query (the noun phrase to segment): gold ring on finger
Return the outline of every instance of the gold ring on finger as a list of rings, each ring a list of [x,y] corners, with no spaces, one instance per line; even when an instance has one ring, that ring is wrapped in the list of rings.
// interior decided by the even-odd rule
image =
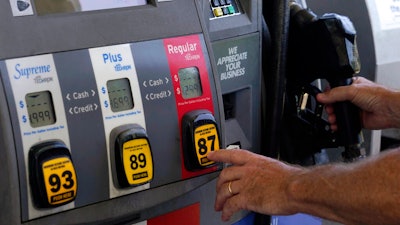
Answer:
[[[235,195],[234,194],[231,187],[232,183],[232,181],[230,181],[228,185],[228,190],[231,195]]]

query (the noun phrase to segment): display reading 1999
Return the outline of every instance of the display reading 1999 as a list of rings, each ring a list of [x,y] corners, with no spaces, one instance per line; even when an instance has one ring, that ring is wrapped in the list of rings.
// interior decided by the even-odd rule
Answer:
[[[186,68],[183,68],[178,71],[178,73],[182,95],[183,98],[186,99],[194,98],[198,97],[202,95],[202,88],[201,84],[199,71],[197,67],[190,67]]]
[[[114,112],[118,112],[131,109],[134,107],[134,103],[132,95],[131,86],[129,80],[130,79],[124,78],[120,79],[107,81],[107,85],[108,93],[110,101],[110,106],[112,111]]]
[[[54,124],[56,122],[56,118],[51,93],[48,91],[43,91],[41,92],[30,93],[25,96],[25,99],[29,116],[29,120],[30,124],[33,128]]]

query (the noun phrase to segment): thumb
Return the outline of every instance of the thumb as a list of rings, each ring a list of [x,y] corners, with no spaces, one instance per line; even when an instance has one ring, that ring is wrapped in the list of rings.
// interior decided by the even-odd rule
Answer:
[[[320,93],[316,96],[318,101],[321,103],[325,104],[329,104],[337,102],[345,101],[350,100],[349,90],[350,86],[340,86],[342,87],[337,87],[322,93]]]

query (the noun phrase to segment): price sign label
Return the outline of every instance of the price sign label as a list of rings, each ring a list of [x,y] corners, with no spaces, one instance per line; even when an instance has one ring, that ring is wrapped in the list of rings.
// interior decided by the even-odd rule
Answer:
[[[150,146],[146,138],[139,138],[128,141],[123,144],[123,163],[126,176],[126,179],[130,185],[139,185],[150,182],[153,177],[153,163],[151,151]]]
[[[77,186],[77,182],[75,170],[72,162],[70,158],[66,157],[59,157],[47,161],[43,163],[42,168],[44,182],[47,195],[48,204],[54,206],[62,204],[71,201],[76,198]]]
[[[206,155],[211,151],[215,151],[219,150],[219,145],[220,147],[218,133],[215,124],[207,124],[198,127],[195,129],[194,138],[196,148],[196,152],[199,165],[203,166],[207,166],[213,164],[214,162],[209,160]]]

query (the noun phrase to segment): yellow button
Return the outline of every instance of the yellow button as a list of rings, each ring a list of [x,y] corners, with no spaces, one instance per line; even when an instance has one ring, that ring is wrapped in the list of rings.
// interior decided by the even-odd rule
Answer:
[[[67,157],[59,157],[45,162],[42,168],[43,172],[44,184],[45,184],[48,201],[49,205],[57,205],[65,203],[75,199],[76,196],[77,186],[75,170],[71,160]]]
[[[194,139],[196,146],[196,150],[198,163],[202,166],[206,166],[214,164],[214,162],[209,160],[208,161],[207,154],[210,152],[219,150],[219,139],[216,126],[215,125],[211,123],[212,124],[208,124],[197,127],[194,132]]]
[[[223,12],[221,8],[215,8],[214,11],[214,15],[217,17],[219,17],[223,15]]]
[[[124,168],[126,176],[126,180],[128,181],[129,185],[139,185],[144,184],[150,182],[153,178],[153,163],[151,151],[150,146],[146,138],[140,138],[138,139],[134,139],[126,142],[123,146],[123,158]]]

